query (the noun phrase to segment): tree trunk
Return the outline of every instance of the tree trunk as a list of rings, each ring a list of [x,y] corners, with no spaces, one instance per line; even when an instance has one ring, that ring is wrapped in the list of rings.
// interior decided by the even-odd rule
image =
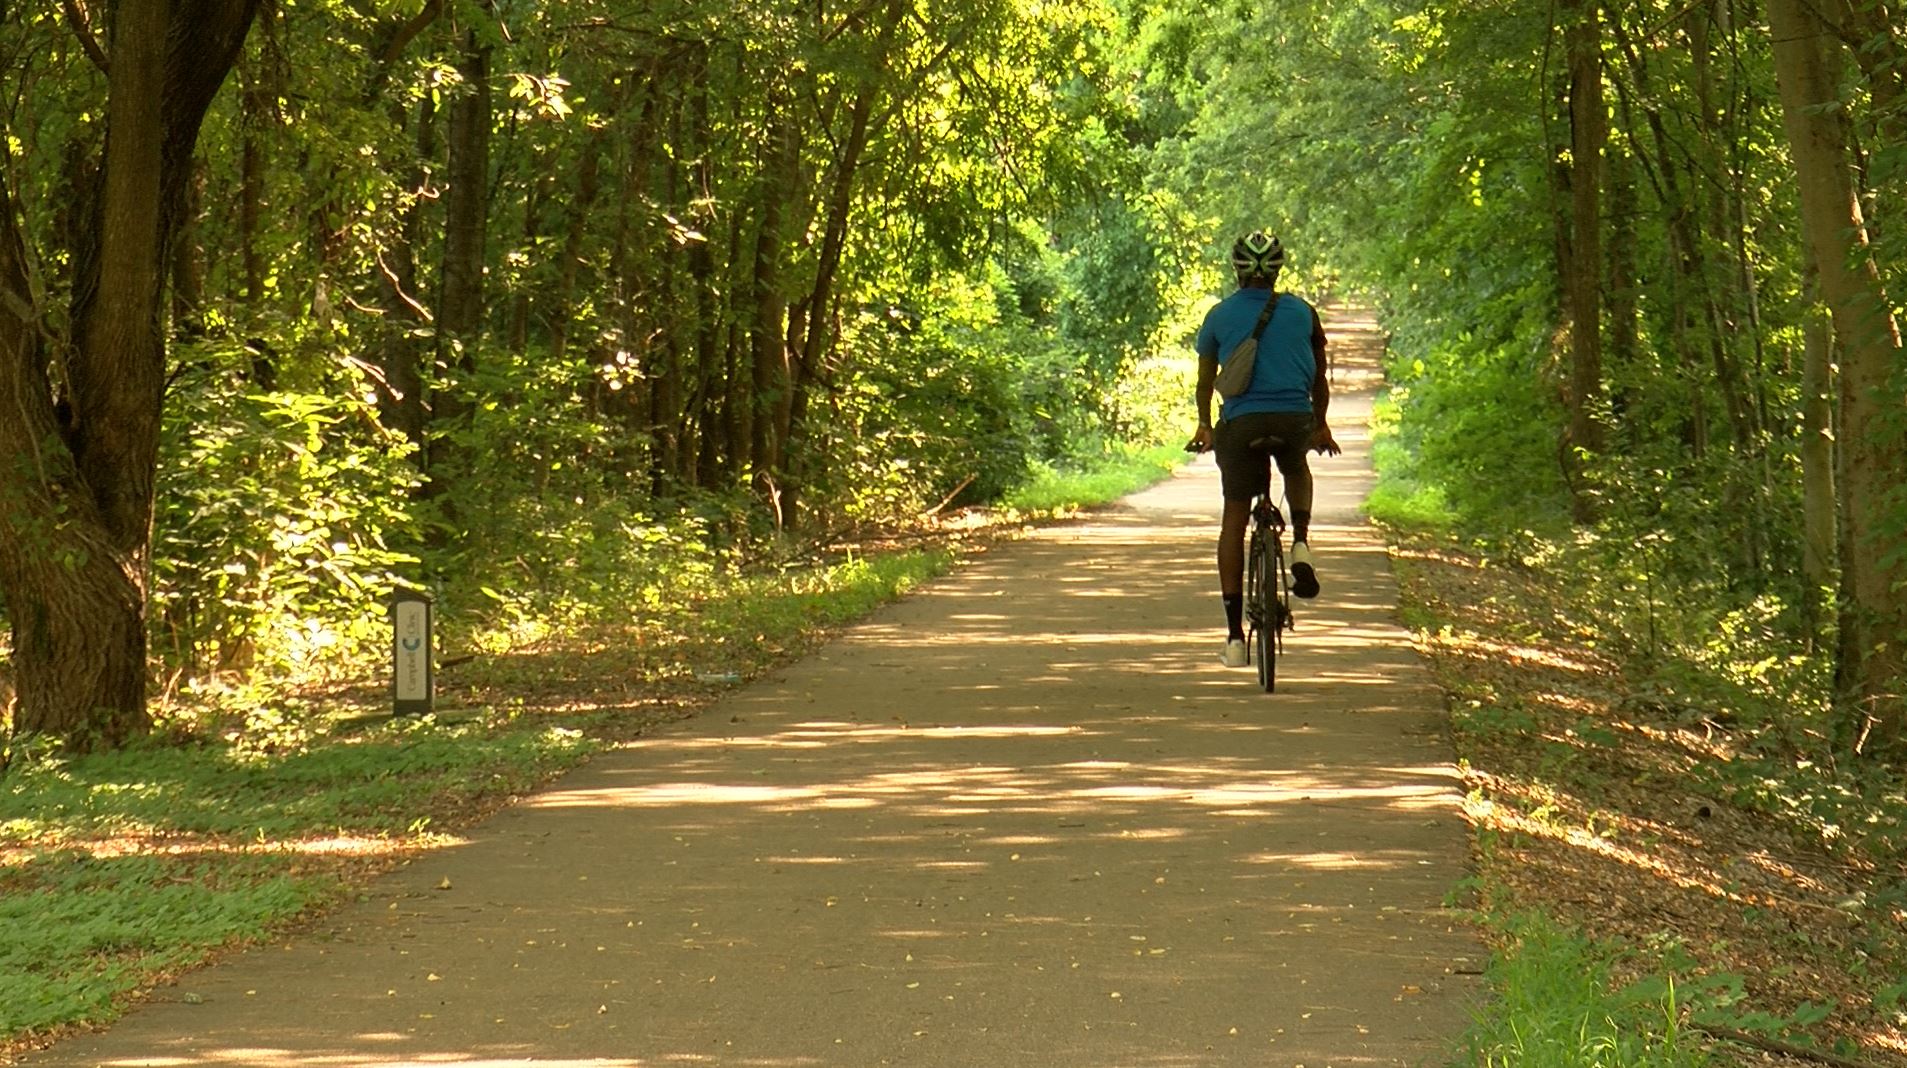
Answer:
[[[240,262],[244,286],[244,299],[249,311],[255,314],[263,304],[265,268],[258,242],[262,214],[265,171],[263,128],[268,112],[260,75],[254,73],[247,81],[241,98],[240,134],[241,138],[238,218]]]
[[[712,157],[714,150],[710,102],[711,67],[706,52],[701,58],[688,102],[690,128],[688,142],[695,150],[694,162],[687,172],[689,182],[687,218],[700,236],[687,247],[688,280],[692,290],[692,355],[685,370],[695,408],[684,415],[700,430],[694,455],[683,462],[693,485],[706,487],[717,483],[720,458],[727,450],[720,404],[723,397],[719,277],[713,244],[719,221],[716,211]]]
[[[1803,489],[1803,559],[1804,607],[1811,644],[1815,644],[1827,620],[1822,592],[1835,586],[1838,533],[1833,415],[1833,361],[1831,325],[1819,305],[1809,308],[1804,317],[1805,346],[1802,379],[1802,416],[1800,452]]]
[[[1667,310],[1671,347],[1682,384],[1687,392],[1687,422],[1684,434],[1692,460],[1706,457],[1709,446],[1708,411],[1695,351],[1697,343],[1690,308],[1706,300],[1707,278],[1702,263],[1702,243],[1681,179],[1682,161],[1677,158],[1658,108],[1646,108],[1646,120],[1655,154],[1656,191],[1666,217],[1668,237]],[[1644,98],[1653,98],[1652,78],[1640,54],[1618,18],[1609,24],[1637,89]]]
[[[418,104],[415,137],[416,156],[404,181],[411,198],[402,214],[398,238],[379,262],[386,328],[380,353],[382,378],[378,386],[380,418],[385,426],[403,433],[414,447],[412,459],[419,472],[428,474],[426,378],[423,365],[423,347],[418,334],[429,318],[420,300],[417,272],[417,248],[422,240],[428,176],[425,162],[435,154],[436,115],[432,96],[426,93]],[[401,105],[392,108],[401,127],[406,114]]]
[[[32,306],[19,212],[6,191],[0,189],[0,284],[15,300],[0,301],[0,396],[13,416],[0,421],[0,470],[10,471],[0,512],[0,582],[12,619],[18,700],[14,731],[53,735],[77,749],[116,746],[146,731],[146,586],[165,365],[163,298],[171,243],[184,211],[194,149],[206,109],[232,66],[254,15],[255,0],[120,0],[113,12],[105,144],[96,196],[76,225],[70,343],[60,346],[68,392],[64,408],[55,409],[41,314]]]
[[[1750,299],[1747,292],[1730,293],[1725,284],[1719,256],[1702,249],[1699,254],[1704,273],[1701,290],[1707,319],[1707,337],[1714,380],[1721,393],[1738,456],[1746,463],[1754,455],[1757,430],[1735,342],[1746,333],[1752,339],[1753,329],[1744,330],[1737,308]],[[1688,15],[1688,44],[1693,60],[1702,158],[1695,162],[1698,173],[1740,173],[1726,157],[1721,146],[1728,140],[1726,109],[1716,103],[1712,58],[1711,16],[1721,19],[1711,2],[1706,10],[1691,10]],[[1706,232],[1718,246],[1735,227],[1731,225],[1737,214],[1725,188],[1719,185],[1698,196],[1706,215]],[[1734,478],[1729,511],[1733,514],[1751,513],[1754,509],[1740,499],[1739,478]],[[1750,539],[1758,538],[1762,523],[1753,515],[1745,526]],[[1759,561],[1752,548],[1743,568],[1750,573],[1758,571]],[[1695,187],[1699,192],[1708,184],[1697,182]]]
[[[489,73],[490,48],[475,31],[466,31],[463,52],[457,67],[463,81],[450,105],[448,119],[444,241],[436,312],[437,362],[449,381],[432,399],[429,416],[433,432],[429,437],[430,494],[441,494],[444,487],[440,480],[458,453],[451,429],[468,420],[473,405],[467,395],[484,320],[484,272],[489,200],[489,153],[492,119]]]
[[[652,156],[660,144],[658,112],[662,93],[652,71],[638,70],[627,75],[640,97],[636,106],[622,108],[622,114],[635,116],[619,138],[622,157],[617,193],[613,198],[616,227],[607,269],[615,334],[614,351],[602,353],[602,363],[614,363],[612,374],[621,388],[611,390],[612,408],[622,423],[637,432],[626,436],[617,449],[624,472],[637,477],[647,465],[652,481],[658,477],[659,454],[650,425],[650,383],[640,376],[648,374],[648,340],[644,337],[643,320],[644,302],[640,281],[640,228],[634,213],[647,202]]]
[[[1889,379],[1901,360],[1901,339],[1867,241],[1849,156],[1849,129],[1836,97],[1838,46],[1807,0],[1770,0],[1768,8],[1777,80],[1800,197],[1803,230],[1824,301],[1829,305],[1841,354],[1841,454],[1837,485],[1842,501],[1843,606],[1837,672],[1840,689],[1857,713],[1856,735],[1874,737],[1892,748],[1907,742],[1907,710],[1901,696],[1901,678],[1907,670],[1907,613],[1896,590],[1907,586],[1907,567],[1890,557],[1885,501],[1907,467],[1906,448],[1884,425],[1897,416],[1898,398],[1887,397]]]
[[[1882,0],[1828,0],[1827,7],[1837,21],[1842,41],[1851,49],[1862,72],[1865,86],[1872,95],[1874,112],[1881,135],[1895,145],[1907,145],[1907,7]]]
[[[0,419],[0,454],[11,469],[27,474],[0,484],[0,590],[4,590],[11,624],[16,693],[15,734],[50,734],[76,749],[114,746],[149,729],[145,701],[144,575],[139,560],[116,545],[69,449],[50,446],[68,430],[56,415],[39,321],[19,315],[24,306],[0,300],[0,403],[20,418]],[[27,261],[16,210],[5,182],[0,184],[0,283],[8,295],[29,295]]]
[[[1569,72],[1569,104],[1571,124],[1571,219],[1567,293],[1571,322],[1570,415],[1569,439],[1574,447],[1594,453],[1603,449],[1601,310],[1601,159],[1607,133],[1603,94],[1600,37],[1600,0],[1570,0],[1572,17],[1565,35]],[[1579,494],[1579,510],[1586,503]]]
[[[489,156],[492,110],[489,83],[489,49],[473,30],[466,35],[465,48],[457,68],[462,80],[449,108],[447,138],[448,158],[444,198],[446,215],[443,260],[437,319],[439,335],[458,341],[475,335],[482,326],[484,315],[483,257],[487,240],[489,192]]]
[[[1640,296],[1636,255],[1638,207],[1633,158],[1626,151],[1611,153],[1609,187],[1610,243],[1607,274],[1609,332],[1607,355],[1618,376],[1632,376],[1640,359]],[[1623,415],[1631,399],[1619,393],[1611,397],[1612,414],[1618,426],[1626,425]]]
[[[799,345],[792,346],[799,355],[791,384],[788,423],[784,438],[788,444],[781,484],[781,518],[790,527],[800,525],[800,497],[806,473],[798,468],[803,459],[795,448],[804,436],[806,413],[812,387],[823,375],[822,361],[835,339],[830,320],[834,313],[836,279],[846,242],[856,174],[869,139],[874,90],[866,87],[855,99],[850,110],[848,135],[840,151],[828,201],[826,224],[817,264],[814,285],[801,304]]]
[[[181,216],[172,238],[172,287],[171,314],[173,335],[182,338],[198,338],[204,335],[205,255],[200,240],[199,227],[206,184],[204,161],[194,159],[183,199]]]
[[[514,279],[506,334],[508,351],[520,355],[527,351],[532,299],[532,280],[525,271]],[[524,208],[520,245],[526,257],[533,258],[539,254],[536,247],[541,235],[541,215],[554,179],[546,175],[531,181]],[[532,167],[539,164],[538,154],[532,154]]]
[[[551,296],[552,308],[549,327],[552,360],[560,363],[567,354],[572,321],[574,296],[583,262],[583,249],[588,227],[593,218],[600,182],[600,162],[607,130],[606,126],[597,129],[585,140],[577,172],[577,188],[571,203],[571,216],[565,236],[557,284]]]
[[[783,205],[799,194],[799,145],[793,122],[785,115],[785,101],[779,93],[769,95],[770,128],[762,150],[762,183],[754,257],[753,286],[753,313],[750,328],[753,398],[749,436],[751,465],[759,489],[767,493],[778,463],[779,436],[776,418],[790,384],[789,351],[785,343],[788,305],[780,284],[786,245]]]

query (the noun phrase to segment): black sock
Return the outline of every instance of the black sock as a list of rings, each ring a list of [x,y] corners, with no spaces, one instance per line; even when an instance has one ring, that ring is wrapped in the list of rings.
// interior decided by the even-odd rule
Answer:
[[[1222,594],[1228,627],[1228,639],[1241,641],[1245,638],[1242,625],[1243,613],[1243,594]]]
[[[1292,514],[1293,543],[1303,543],[1308,541],[1308,530],[1311,514],[1307,511],[1302,512],[1294,510]]]

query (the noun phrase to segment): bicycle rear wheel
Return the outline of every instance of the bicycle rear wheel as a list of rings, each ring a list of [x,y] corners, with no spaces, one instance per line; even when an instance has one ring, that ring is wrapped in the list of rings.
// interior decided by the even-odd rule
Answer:
[[[1260,551],[1254,553],[1252,563],[1256,600],[1253,606],[1260,621],[1255,633],[1256,648],[1254,652],[1257,663],[1259,682],[1267,693],[1275,692],[1277,657],[1280,650],[1282,622],[1278,597],[1282,560],[1280,538],[1265,537],[1260,540]]]

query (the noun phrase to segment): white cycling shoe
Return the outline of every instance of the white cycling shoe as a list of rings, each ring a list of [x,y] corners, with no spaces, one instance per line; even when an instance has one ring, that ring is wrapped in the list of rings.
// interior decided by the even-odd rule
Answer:
[[[1292,593],[1300,598],[1309,599],[1317,597],[1320,591],[1320,585],[1307,544],[1301,541],[1293,543],[1290,555],[1290,567],[1292,578]]]
[[[1232,639],[1227,642],[1221,654],[1220,661],[1225,667],[1234,668],[1247,666],[1249,662],[1248,648],[1244,640]]]

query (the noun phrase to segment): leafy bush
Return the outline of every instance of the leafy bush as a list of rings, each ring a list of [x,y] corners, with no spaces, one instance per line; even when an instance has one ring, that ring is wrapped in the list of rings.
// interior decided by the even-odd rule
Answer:
[[[175,383],[163,427],[152,559],[152,640],[154,652],[171,670],[188,674],[231,670],[320,675],[357,660],[384,635],[383,608],[396,568],[411,559],[395,547],[412,536],[408,497],[414,485],[406,441],[379,426],[374,407],[354,395],[361,385],[344,376],[306,388],[258,389],[249,380],[243,350],[206,344],[183,353],[189,369]]]
[[[1431,512],[1444,512],[1473,528],[1494,532],[1523,527],[1556,530],[1568,523],[1568,488],[1562,480],[1558,449],[1563,415],[1538,363],[1535,339],[1506,348],[1494,348],[1489,340],[1467,333],[1445,338],[1430,332],[1401,338],[1388,369],[1395,413],[1383,425],[1397,446],[1379,452],[1380,477],[1392,487],[1387,493],[1420,500]]]

